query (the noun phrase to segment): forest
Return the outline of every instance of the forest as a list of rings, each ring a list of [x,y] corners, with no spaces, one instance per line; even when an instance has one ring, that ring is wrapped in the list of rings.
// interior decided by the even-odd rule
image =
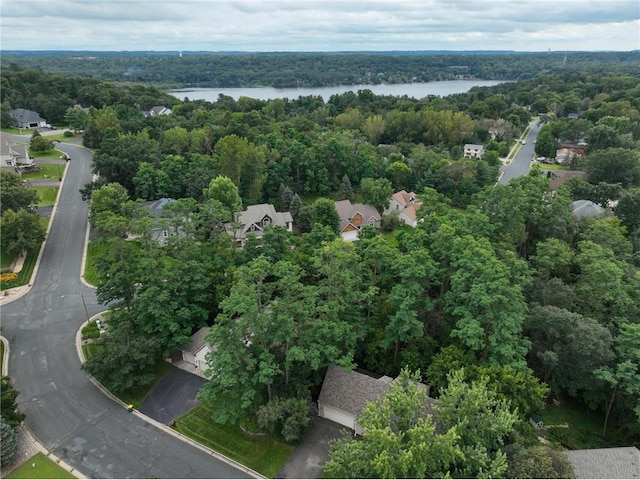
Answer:
[[[42,52],[4,51],[0,63],[3,69],[13,64],[26,68],[39,68],[46,72],[82,77],[111,82],[133,82],[167,88],[208,87],[315,87],[341,85],[424,82],[460,78],[511,80],[532,78],[542,72],[549,74],[582,72],[632,74],[637,68],[640,53],[636,52],[549,52],[533,53],[511,52],[404,52],[279,53],[162,52]]]
[[[294,439],[310,416],[328,365],[402,378],[386,406],[371,407],[366,420],[371,426],[396,421],[384,413],[415,411],[415,382],[425,382],[441,406],[435,416],[439,429],[419,422],[420,434],[438,439],[430,454],[440,462],[426,470],[406,459],[383,470],[354,458],[368,458],[380,444],[344,441],[334,448],[327,472],[333,476],[432,475],[557,478],[567,474],[554,462],[559,450],[541,447],[527,419],[552,402],[567,402],[602,418],[600,439],[604,445],[637,445],[640,439],[640,87],[637,71],[601,73],[606,61],[593,71],[527,74],[518,81],[443,98],[385,97],[363,90],[340,95],[265,101],[221,96],[216,102],[180,101],[150,86],[108,83],[15,66],[2,69],[2,126],[10,125],[9,109],[32,108],[74,131],[83,131],[84,145],[95,150],[93,170],[100,177],[81,191],[90,202],[90,221],[103,247],[97,260],[99,301],[110,304],[109,333],[84,367],[115,392],[148,381],[155,362],[189,341],[190,335],[204,325],[212,326],[208,339],[217,349],[208,357],[210,379],[199,393],[201,401],[216,405],[216,420],[229,423],[248,416],[261,417],[275,436]],[[569,167],[586,173],[588,180],[575,177],[554,191],[540,167],[506,185],[496,184],[502,159],[534,118],[544,123],[536,150],[551,153],[564,142],[586,142],[587,153]],[[414,191],[423,202],[417,228],[402,227],[391,214],[383,219],[381,231],[366,226],[355,244],[339,237],[334,200],[351,199],[384,207],[393,191]],[[296,227],[293,233],[278,227],[267,227],[263,238],[238,249],[225,227],[239,210],[260,203],[273,203],[278,211],[291,211]],[[607,215],[577,219],[570,208],[573,200],[591,200],[605,209]],[[462,407],[496,413],[462,428]],[[161,217],[150,216],[143,201],[173,198]],[[481,159],[463,158],[464,143],[484,144],[486,152]],[[176,233],[163,244],[153,240],[151,229],[158,226]],[[172,115],[144,116],[143,111],[156,104],[171,107]],[[557,447],[572,448],[560,432],[553,440]],[[533,459],[550,471],[526,471]]]

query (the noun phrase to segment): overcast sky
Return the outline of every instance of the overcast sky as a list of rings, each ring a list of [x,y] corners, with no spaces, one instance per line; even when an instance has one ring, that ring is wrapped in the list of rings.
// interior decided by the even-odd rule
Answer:
[[[2,50],[91,50],[130,51],[153,50],[258,51],[502,50],[530,51],[603,50],[626,51],[640,49],[640,0],[280,0],[0,0],[0,34]]]

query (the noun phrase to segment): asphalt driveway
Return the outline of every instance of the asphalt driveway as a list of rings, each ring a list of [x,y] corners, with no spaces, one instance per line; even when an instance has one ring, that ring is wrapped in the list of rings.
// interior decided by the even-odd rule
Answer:
[[[196,398],[197,393],[203,384],[207,381],[206,379],[177,368],[173,368],[171,372],[164,377],[154,386],[145,399],[138,411],[164,424],[168,424],[173,420],[195,407],[199,402]]]
[[[329,420],[317,417],[314,424],[308,431],[303,441],[295,450],[278,474],[276,478],[291,479],[309,479],[322,478],[323,473],[321,467],[328,459],[329,441],[340,437],[340,433],[345,427]]]

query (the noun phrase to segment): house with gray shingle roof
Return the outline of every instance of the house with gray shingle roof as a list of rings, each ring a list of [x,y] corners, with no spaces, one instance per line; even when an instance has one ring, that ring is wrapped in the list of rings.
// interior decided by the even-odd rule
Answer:
[[[395,380],[387,376],[376,378],[357,371],[349,371],[334,365],[330,365],[327,371],[318,400],[318,416],[333,421],[354,430],[355,434],[362,435],[364,428],[358,424],[358,420],[367,404],[382,398],[390,389],[391,385]],[[433,406],[433,400],[428,398],[429,404],[425,406],[425,413],[430,413]],[[427,395],[429,394],[429,387],[420,383],[420,387],[426,389]]]
[[[601,216],[605,214],[605,209],[593,202],[589,200],[577,200],[571,203],[573,216],[577,219],[580,219],[587,216]]]
[[[575,478],[580,479],[636,479],[640,478],[640,450],[635,447],[620,447],[618,448],[588,449],[584,450],[569,450],[565,451],[569,462],[573,465]]]
[[[381,216],[377,209],[372,205],[368,204],[352,204],[348,199],[335,202],[335,207],[341,222],[339,226],[341,237],[346,241],[354,241],[358,239],[358,234],[364,225],[369,225],[379,229],[381,225]]]
[[[32,165],[33,161],[28,154],[27,146],[23,144],[16,146],[8,135],[2,134],[0,137],[0,167],[5,168],[9,168],[13,170],[20,165]]]
[[[43,127],[47,126],[47,121],[41,117],[40,117],[39,113],[29,110],[20,108],[10,111],[10,116],[15,120],[17,128],[34,128]]]
[[[216,350],[204,339],[212,327],[203,327],[191,336],[191,342],[186,346],[181,349],[183,361],[194,366],[196,370],[203,372],[207,368],[206,355],[212,351]]]
[[[293,228],[293,219],[290,212],[277,212],[272,204],[261,204],[249,206],[246,210],[235,215],[235,223],[225,225],[226,231],[234,237],[237,245],[244,246],[249,235],[252,234],[258,238],[262,238],[265,229],[270,226],[280,226],[285,228],[288,232],[292,232]]]

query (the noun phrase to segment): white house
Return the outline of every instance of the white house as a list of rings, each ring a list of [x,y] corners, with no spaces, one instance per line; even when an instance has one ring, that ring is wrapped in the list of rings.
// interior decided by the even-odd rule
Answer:
[[[203,327],[191,336],[191,342],[185,347],[181,349],[182,355],[182,360],[187,363],[194,366],[196,370],[202,372],[207,369],[206,355],[212,351],[216,350],[204,339],[212,327]]]
[[[144,115],[148,117],[152,116],[161,115],[168,115],[172,113],[172,111],[170,108],[163,106],[154,106],[148,111],[144,112]]]
[[[484,154],[484,149],[483,145],[475,144],[465,144],[463,152],[465,158],[481,158]]]
[[[423,202],[417,199],[414,192],[408,192],[402,190],[393,194],[388,207],[385,211],[385,214],[396,212],[400,221],[410,226],[416,228],[418,221],[417,210],[422,206]]]
[[[33,164],[33,160],[29,157],[27,147],[26,145],[14,145],[11,139],[8,135],[2,134],[0,137],[0,167],[14,169],[19,165],[29,165]]]

